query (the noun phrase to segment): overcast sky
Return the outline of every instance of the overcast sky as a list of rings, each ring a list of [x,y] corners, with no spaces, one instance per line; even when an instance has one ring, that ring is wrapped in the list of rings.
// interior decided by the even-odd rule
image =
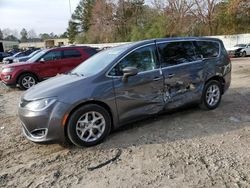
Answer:
[[[60,34],[66,31],[66,30],[70,17],[69,0],[0,0],[0,29],[8,28],[13,29],[17,29],[19,33],[22,28],[26,28],[27,30],[34,29],[37,34],[42,33],[49,33],[53,32],[57,34]],[[72,13],[78,4],[79,0],[70,0],[71,3]]]

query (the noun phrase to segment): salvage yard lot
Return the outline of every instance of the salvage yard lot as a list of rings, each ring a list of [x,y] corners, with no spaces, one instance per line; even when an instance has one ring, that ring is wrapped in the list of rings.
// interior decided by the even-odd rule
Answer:
[[[250,58],[237,58],[232,60],[233,68],[231,89],[223,96],[221,105],[215,111],[204,111],[194,107],[162,115],[127,126],[111,134],[105,142],[92,148],[78,148],[73,146],[65,148],[58,145],[39,145],[26,140],[22,134],[17,114],[17,103],[22,92],[17,89],[9,89],[1,85],[0,90],[0,187],[49,187],[53,186],[61,187],[162,187],[250,187],[250,81]],[[115,156],[119,147],[123,151],[118,160],[103,167],[89,172],[87,167],[94,166]]]

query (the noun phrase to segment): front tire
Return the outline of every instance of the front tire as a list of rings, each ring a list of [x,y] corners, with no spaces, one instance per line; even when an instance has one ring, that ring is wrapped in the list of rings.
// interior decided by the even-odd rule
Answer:
[[[102,107],[98,105],[92,104],[82,106],[75,111],[73,113],[70,117],[67,126],[67,135],[70,141],[74,144],[81,147],[83,146],[87,147],[96,145],[103,141],[108,135],[111,129],[111,118],[108,112]]]
[[[201,100],[200,107],[205,110],[211,110],[216,109],[219,105],[221,101],[222,92],[222,88],[221,83],[215,80],[210,80],[212,81],[207,82],[204,88]]]
[[[246,57],[247,55],[245,50],[242,54],[242,57]]]
[[[37,79],[36,78],[33,74],[28,73],[24,73],[26,74],[23,74],[19,77],[18,82],[19,85],[22,90],[26,90],[28,89],[37,83]]]

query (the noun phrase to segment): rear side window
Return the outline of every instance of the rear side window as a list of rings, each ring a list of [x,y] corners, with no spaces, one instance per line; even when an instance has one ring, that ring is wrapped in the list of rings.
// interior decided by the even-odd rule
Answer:
[[[64,54],[63,57],[66,58],[74,58],[81,57],[81,53],[77,50],[64,50],[63,53]]]
[[[220,48],[219,45],[219,43],[211,41],[197,41],[198,49],[199,51],[197,52],[203,56],[203,58],[211,58],[218,57]]]
[[[190,41],[185,41],[183,42],[173,42],[158,44],[159,51],[161,58],[162,67],[164,67],[174,65],[196,61],[197,59],[194,46],[192,42]]]
[[[92,56],[98,52],[94,49],[92,48],[87,48],[83,50],[90,56]]]

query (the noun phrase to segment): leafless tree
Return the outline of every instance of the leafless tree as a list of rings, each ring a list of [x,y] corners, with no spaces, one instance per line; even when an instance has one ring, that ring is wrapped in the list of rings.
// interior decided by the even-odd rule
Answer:
[[[169,28],[168,28],[170,31],[170,36],[175,35],[179,35],[188,32],[191,24],[191,11],[195,4],[194,5],[194,1],[188,0],[167,0],[166,2],[165,13],[168,18],[170,23],[171,23]]]
[[[213,32],[213,28],[214,14],[216,5],[222,0],[194,0],[195,4],[195,5],[192,10],[193,13],[197,18],[199,20],[203,23],[208,25],[209,31],[209,35],[212,35],[214,31]]]

